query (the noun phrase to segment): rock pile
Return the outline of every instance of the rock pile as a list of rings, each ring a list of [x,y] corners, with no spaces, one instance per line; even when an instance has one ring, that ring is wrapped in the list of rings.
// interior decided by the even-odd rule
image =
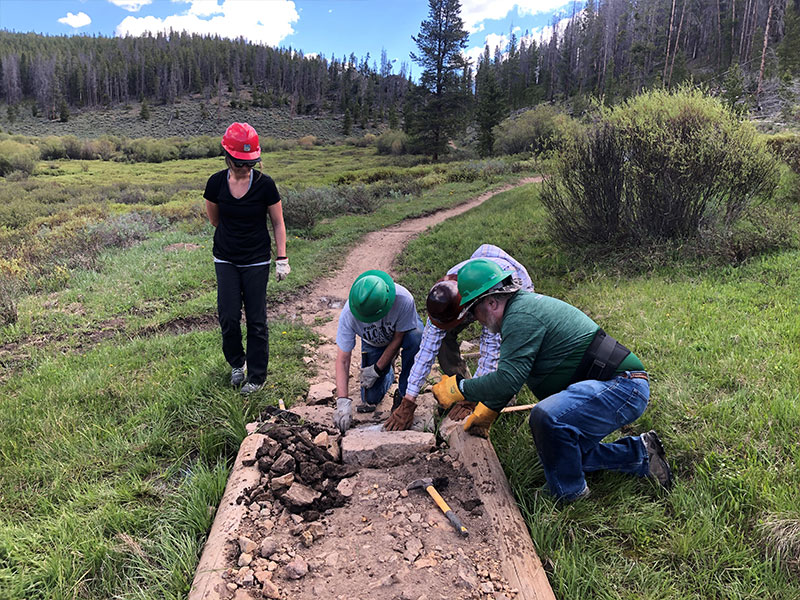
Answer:
[[[299,425],[275,424],[261,428],[266,439],[252,459],[244,461],[244,467],[256,464],[262,476],[258,485],[244,490],[237,502],[249,506],[254,502],[279,502],[291,513],[300,514],[305,521],[316,521],[325,510],[345,505],[348,498],[337,489],[341,480],[356,474],[359,470],[352,465],[344,465],[338,462],[338,438],[314,424]]]

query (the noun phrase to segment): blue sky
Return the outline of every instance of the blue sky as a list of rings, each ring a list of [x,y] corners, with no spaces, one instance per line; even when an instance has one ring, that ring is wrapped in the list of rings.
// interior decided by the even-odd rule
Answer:
[[[171,29],[233,37],[243,36],[252,42],[278,47],[291,47],[307,54],[346,56],[353,52],[360,60],[369,52],[371,59],[380,62],[381,50],[385,49],[394,66],[393,72],[398,74],[402,62],[406,62],[415,76],[421,70],[408,56],[416,48],[411,36],[418,34],[420,23],[428,14],[428,0],[33,0],[0,0],[0,28],[17,32],[34,32],[53,35],[139,35],[144,32]],[[474,57],[481,53],[484,45],[504,46],[512,28],[520,38],[527,31],[537,38],[548,33],[553,14],[568,10],[565,0],[462,0],[462,17],[470,34],[467,54]]]

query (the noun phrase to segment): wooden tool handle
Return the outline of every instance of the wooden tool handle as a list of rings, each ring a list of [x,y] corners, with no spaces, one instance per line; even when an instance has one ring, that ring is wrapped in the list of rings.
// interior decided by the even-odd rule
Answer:
[[[502,413],[506,413],[523,411],[532,409],[536,404],[527,404],[523,405],[512,406],[506,407],[501,410]]]
[[[449,506],[433,486],[427,486],[426,489],[429,494],[434,500],[441,510],[445,513],[451,510]]]

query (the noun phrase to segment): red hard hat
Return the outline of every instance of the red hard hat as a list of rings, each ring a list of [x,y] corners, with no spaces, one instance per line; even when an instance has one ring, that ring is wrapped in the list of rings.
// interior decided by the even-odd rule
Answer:
[[[233,158],[241,160],[255,160],[259,159],[261,152],[258,135],[255,129],[247,123],[233,122],[227,129],[221,140],[221,145]]]
[[[455,277],[449,275],[436,283],[431,289],[427,297],[426,306],[430,320],[438,329],[450,330],[465,320],[460,318],[462,311],[460,304],[461,298]]]

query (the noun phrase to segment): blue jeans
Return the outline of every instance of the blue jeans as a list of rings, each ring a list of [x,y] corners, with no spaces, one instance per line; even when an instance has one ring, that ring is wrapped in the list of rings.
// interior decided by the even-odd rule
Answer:
[[[558,499],[573,500],[586,488],[585,472],[610,470],[642,476],[648,475],[649,465],[648,454],[639,436],[623,437],[611,443],[601,443],[602,439],[619,428],[636,420],[645,410],[649,397],[649,382],[643,379],[618,376],[606,381],[589,380],[578,382],[538,403],[532,410],[529,423],[551,493]]]
[[[401,370],[399,378],[398,387],[401,396],[405,395],[409,375],[414,363],[414,360],[420,345],[424,326],[422,321],[418,318],[417,328],[406,332],[401,345]],[[385,376],[369,388],[361,388],[361,401],[371,404],[378,404],[382,399],[394,381],[394,371],[390,367]],[[376,347],[369,344],[362,339],[361,343],[362,359],[362,367],[376,363],[384,351],[386,347]]]

